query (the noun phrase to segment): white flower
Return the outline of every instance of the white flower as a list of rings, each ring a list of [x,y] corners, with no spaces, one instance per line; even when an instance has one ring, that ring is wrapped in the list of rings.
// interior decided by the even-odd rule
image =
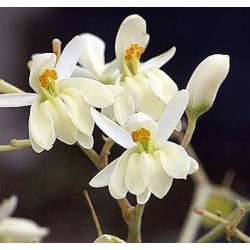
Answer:
[[[159,68],[172,58],[175,52],[175,47],[164,53],[144,63],[140,64],[140,59],[145,50],[149,40],[149,36],[146,32],[146,23],[144,19],[137,15],[130,15],[122,23],[117,33],[115,45],[115,50],[117,61],[121,75],[116,84],[124,87],[125,89],[116,99],[113,111],[115,117],[119,124],[123,125],[128,116],[136,112],[144,112],[157,121],[160,117],[165,107],[178,90],[177,86],[171,78]]]
[[[226,77],[229,71],[230,63],[230,59],[228,55],[215,54],[208,57],[201,62],[197,67],[193,73],[187,85],[187,89],[190,97],[187,109],[187,113],[190,119],[196,119],[202,114],[208,110],[212,106],[220,86]]]
[[[81,66],[76,66],[73,72],[73,76],[81,77],[85,77],[98,80],[99,81],[106,84],[114,84],[119,75],[118,65],[116,59],[110,62],[105,64],[105,55],[104,57],[105,49],[105,45],[104,41],[100,38],[92,34],[88,33],[84,33],[79,35],[81,44],[81,51],[80,56],[78,62]]]
[[[198,165],[196,161],[188,155],[184,148],[174,143],[167,141],[172,133],[186,108],[188,101],[188,91],[182,90],[174,96],[164,111],[158,122],[158,123],[144,113],[138,113],[131,115],[125,123],[123,128],[95,110],[91,110],[94,119],[96,123],[101,129],[106,134],[118,144],[127,149],[120,157],[112,162],[100,172],[90,181],[90,185],[94,187],[100,187],[109,186],[109,190],[112,196],[116,199],[122,199],[129,192],[137,196],[137,202],[140,204],[146,203],[152,193],[159,198],[163,198],[169,190],[172,184],[173,178],[180,179],[186,179],[187,175],[193,173],[198,170]]]
[[[0,206],[0,242],[7,243],[19,243],[40,242],[43,237],[47,236],[49,232],[49,228],[40,227],[34,222],[30,220],[21,218],[9,217],[13,212],[16,208],[17,204],[17,198],[15,195],[4,201]]]
[[[126,243],[126,242],[115,236],[107,234],[104,234],[102,235],[95,240],[94,243]]]
[[[31,105],[29,120],[29,135],[33,149],[37,152],[41,152],[45,149],[50,150],[55,142],[56,138],[69,145],[73,144],[77,142],[84,148],[91,148],[93,145],[93,139],[92,134],[94,126],[94,122],[90,113],[90,107],[104,108],[114,103],[114,96],[113,92],[120,92],[116,89],[111,90],[99,82],[95,80],[84,78],[69,78],[77,62],[80,51],[80,44],[79,37],[76,37],[68,43],[58,61],[55,54],[51,53],[40,54],[33,56],[29,81],[31,86],[37,94],[25,93],[27,94],[8,94],[0,95],[0,107],[15,107]]]

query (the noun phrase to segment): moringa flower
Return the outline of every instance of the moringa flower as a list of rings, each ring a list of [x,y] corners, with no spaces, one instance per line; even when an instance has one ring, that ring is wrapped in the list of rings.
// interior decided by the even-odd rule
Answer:
[[[23,243],[40,242],[43,237],[47,236],[49,232],[49,228],[40,227],[34,222],[30,220],[21,218],[10,217],[16,208],[17,204],[17,196],[13,196],[8,199],[4,200],[4,202],[0,206],[0,242],[5,243]]]
[[[119,124],[123,125],[128,116],[136,112],[141,112],[145,113],[157,121],[160,117],[164,109],[171,99],[177,92],[178,90],[177,86],[171,78],[159,68],[172,58],[176,50],[174,47],[168,51],[144,63],[140,63],[141,56],[145,50],[149,40],[149,36],[146,32],[146,23],[144,19],[138,15],[130,15],[122,23],[119,29],[116,37],[115,48],[116,57],[121,75],[116,84],[125,88],[123,92],[116,99],[113,112],[115,117]]]
[[[201,115],[211,108],[212,106],[220,86],[226,77],[229,71],[230,63],[229,61],[230,59],[228,55],[215,54],[208,57],[201,62],[197,67],[193,73],[187,85],[187,89],[190,95],[189,102],[187,109],[187,114],[190,120],[195,120]]]
[[[39,153],[45,149],[50,150],[55,142],[56,138],[69,145],[73,144],[77,142],[84,148],[91,148],[93,145],[93,139],[92,135],[94,126],[94,122],[91,116],[90,111],[91,106],[99,108],[104,108],[114,103],[114,96],[113,92],[117,92],[117,89],[111,90],[99,82],[95,80],[84,78],[70,78],[76,64],[80,53],[80,42],[79,37],[75,37],[66,46],[60,58],[57,58],[55,54],[49,53],[34,55],[32,62],[30,75],[29,79],[30,85],[37,94],[26,93],[18,94],[8,94],[0,95],[0,107],[17,107],[31,105],[29,120],[29,135],[33,149]]]
[[[112,196],[116,199],[122,199],[129,192],[137,196],[137,201],[140,205],[146,203],[152,193],[159,198],[163,198],[169,190],[173,182],[173,178],[180,179],[186,179],[187,175],[193,173],[198,170],[198,165],[196,161],[188,155],[183,147],[174,143],[167,141],[172,133],[186,108],[188,101],[188,93],[185,89],[175,95],[165,109],[158,122],[154,121],[151,117],[141,112],[132,114],[125,123],[123,128],[112,121],[105,116],[93,109],[91,111],[93,118],[100,129],[118,144],[127,149],[120,157],[112,162],[100,172],[90,181],[90,185],[94,187],[100,187],[109,186],[109,190]]]

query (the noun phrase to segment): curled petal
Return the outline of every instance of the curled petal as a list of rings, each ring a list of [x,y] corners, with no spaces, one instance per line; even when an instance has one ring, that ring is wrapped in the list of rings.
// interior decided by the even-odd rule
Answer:
[[[150,171],[151,165],[153,161],[152,156],[147,154],[144,152],[140,154],[138,153],[133,153],[129,158],[127,163],[127,167],[125,177],[125,184],[130,193],[132,193],[136,195],[139,195],[143,193],[146,189],[150,176]]]
[[[165,52],[141,64],[140,69],[141,71],[148,70],[152,68],[160,68],[170,60],[174,55],[176,51],[176,49],[177,48],[173,47],[172,48]]]
[[[162,142],[157,144],[157,147],[160,149],[157,151],[161,161],[163,169],[164,169],[167,174],[173,178],[182,179],[186,179],[187,175],[189,174],[190,168],[190,158],[187,153],[185,149],[181,146],[171,142]]]
[[[97,188],[102,187],[108,186],[110,179],[111,176],[117,163],[120,158],[118,158],[112,162],[97,174],[95,175],[89,183],[90,186],[95,187]]]
[[[58,97],[56,97],[51,101],[52,100],[47,100],[45,101],[45,105],[46,109],[51,116],[53,120],[56,137],[57,138],[63,142],[70,145],[74,144],[77,140],[78,130],[73,123],[66,113],[66,109],[65,105],[62,100]]]
[[[29,106],[33,103],[37,96],[37,94],[33,93],[20,93],[14,94],[14,93],[12,94],[0,94],[0,107],[16,107]]]
[[[81,78],[67,78],[69,79],[62,80],[58,85],[59,89],[62,91],[66,88],[74,88],[78,90],[79,92],[84,98],[87,103],[95,107],[100,108],[105,108],[109,106],[114,103],[114,97],[111,91],[103,84],[93,79]]]
[[[149,36],[146,32],[146,23],[144,19],[138,15],[131,15],[126,18],[125,19],[120,26],[120,27],[117,34],[115,44],[115,50],[116,56],[119,66],[120,71],[122,72],[122,66],[126,50],[127,49],[132,45],[130,44],[137,44],[143,47],[145,49],[147,45],[149,40]]]
[[[70,118],[74,124],[81,132],[81,133],[85,134],[89,136],[93,133],[94,126],[94,122],[91,115],[90,110],[90,105],[85,102],[84,98],[80,95],[78,91],[73,88],[67,88],[63,90],[64,91],[60,94],[60,98],[64,101],[67,113],[67,114]]]
[[[151,166],[151,174],[150,179],[148,185],[148,189],[157,197],[161,199],[162,198],[166,195],[171,187],[173,180],[174,179],[167,174],[166,173],[162,167],[162,165],[158,151],[155,151],[154,154],[154,162]]]
[[[136,197],[138,205],[139,204],[145,204],[149,199],[151,195],[151,191],[150,193],[149,189],[146,189],[144,192]]]
[[[54,123],[50,114],[46,109],[45,104],[45,103],[40,101],[38,97],[32,105],[30,110],[29,123],[30,138],[32,138],[32,144],[33,148],[36,152],[40,152],[40,150],[39,147],[45,149],[49,151],[52,147],[54,143],[56,138],[55,135],[54,127]],[[40,147],[35,146],[37,145]]]
[[[136,148],[132,148],[124,152],[118,161],[111,176],[109,184],[109,190],[112,196],[116,199],[121,199],[125,197],[128,191],[128,190],[125,184],[125,178],[128,161],[130,157],[137,149]]]
[[[77,63],[80,53],[80,38],[77,36],[76,36],[67,44],[62,53],[57,63],[55,68],[57,72],[58,76],[58,80],[60,80],[65,79],[70,77]]]
[[[187,90],[181,90],[174,96],[165,109],[162,114],[158,122],[158,130],[157,134],[156,139],[160,141],[164,141],[168,139],[176,127],[182,116],[187,106],[189,96]]]
[[[134,102],[131,96],[127,90],[125,88],[124,90],[121,94],[116,97],[114,105],[114,114],[116,119],[119,124],[123,125],[129,116],[130,115],[134,113],[135,113],[135,109]]]
[[[98,127],[108,136],[118,144],[123,147],[126,148],[130,148],[134,146],[135,144],[132,140],[130,133],[129,133],[120,126],[99,112],[92,108],[91,109],[91,113],[94,120]]]
[[[188,174],[192,174],[198,171],[199,167],[199,164],[198,163],[194,158],[190,157],[190,169],[188,173]]]
[[[100,78],[104,69],[105,61],[104,56],[105,48],[105,44],[103,40],[96,36],[92,34],[88,33],[84,33],[79,36],[80,37],[81,47],[81,53],[79,59],[79,64],[90,71],[91,72],[98,78]]]

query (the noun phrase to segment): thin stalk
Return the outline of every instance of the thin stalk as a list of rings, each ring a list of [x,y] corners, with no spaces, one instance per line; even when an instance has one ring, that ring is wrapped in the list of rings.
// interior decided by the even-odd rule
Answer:
[[[24,93],[24,91],[13,85],[7,82],[2,79],[0,79],[0,93],[2,94],[17,93]]]

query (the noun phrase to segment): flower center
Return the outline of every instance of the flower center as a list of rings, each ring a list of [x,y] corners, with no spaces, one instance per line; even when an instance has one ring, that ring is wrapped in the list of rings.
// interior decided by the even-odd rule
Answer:
[[[126,53],[124,57],[124,70],[126,75],[136,75],[139,71],[140,59],[145,50],[144,48],[137,44],[131,44],[131,45],[126,51]]]
[[[140,152],[141,152],[145,151],[149,153],[152,153],[153,149],[151,138],[151,132],[144,128],[141,128],[141,129],[133,131],[131,134],[132,138],[133,141],[137,143]]]
[[[44,95],[47,99],[52,99],[56,96],[59,95],[59,91],[57,87],[57,83],[56,83],[58,78],[56,70],[52,69],[46,69],[43,73],[39,78],[40,83],[42,88],[41,89]]]

